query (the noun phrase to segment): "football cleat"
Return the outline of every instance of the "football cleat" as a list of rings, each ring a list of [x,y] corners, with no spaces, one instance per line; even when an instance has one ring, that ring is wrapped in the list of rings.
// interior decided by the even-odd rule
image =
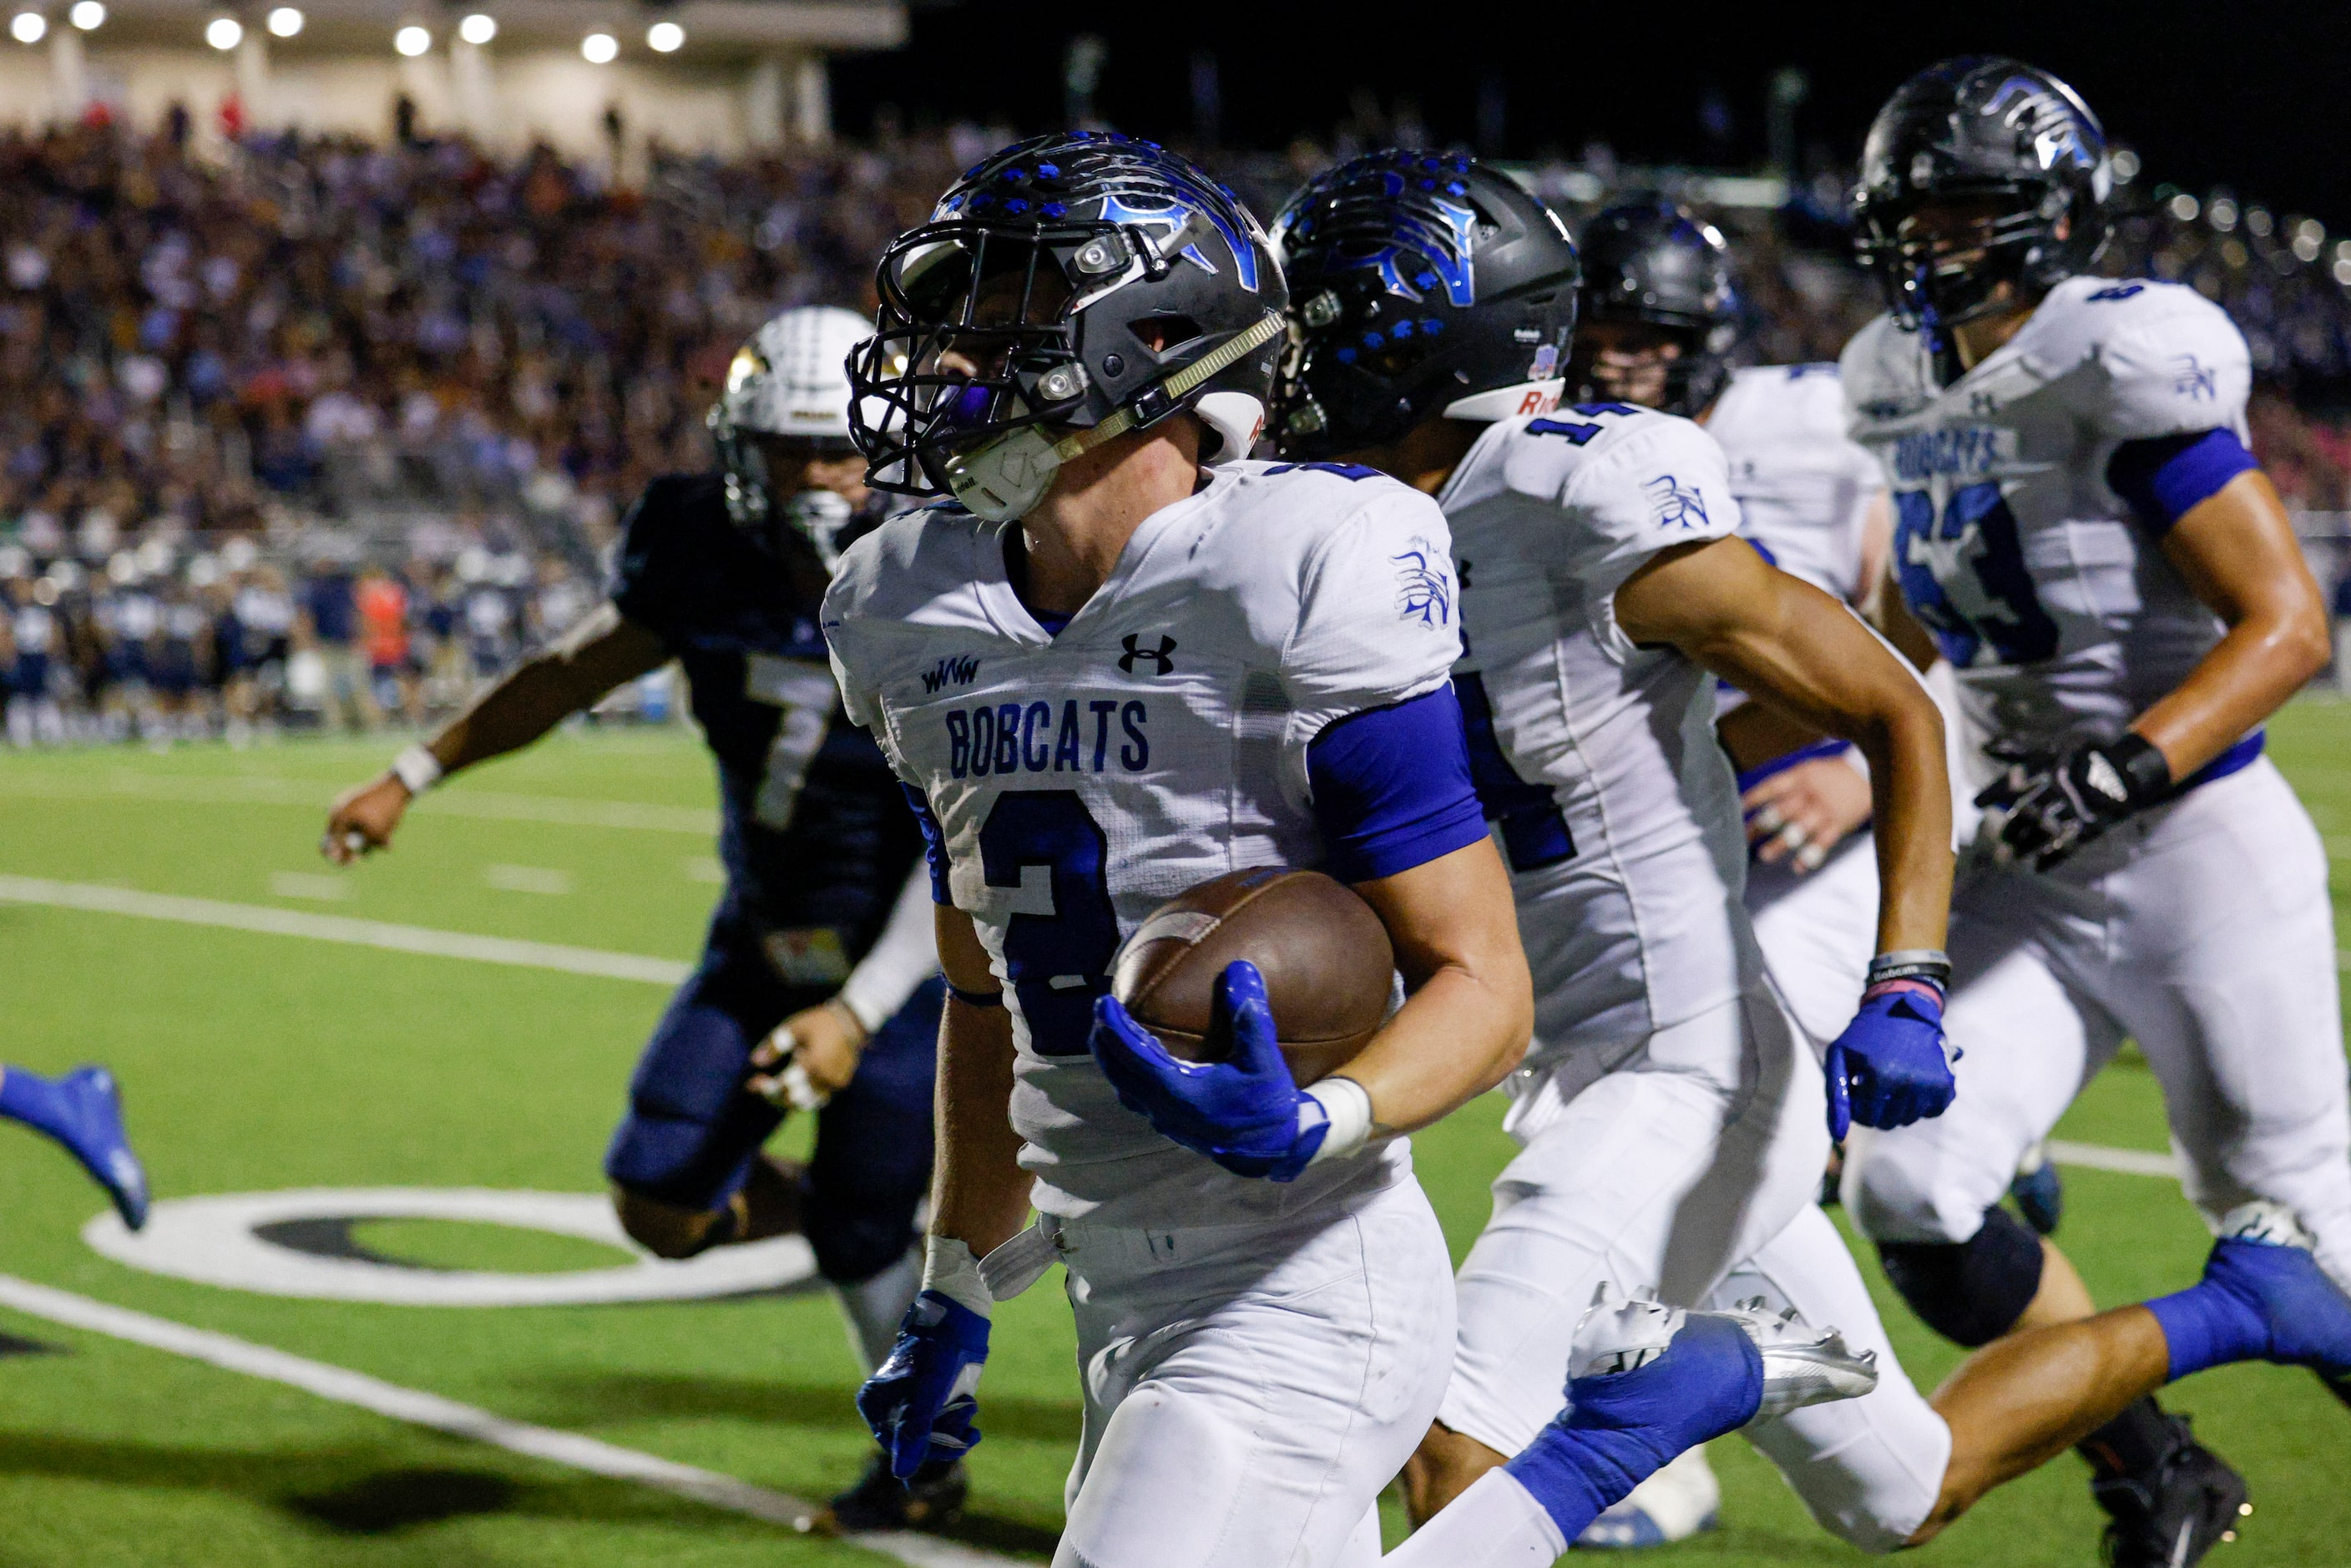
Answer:
[[[967,1476],[960,1458],[927,1461],[904,1483],[893,1475],[889,1452],[877,1449],[857,1483],[833,1497],[817,1514],[796,1521],[802,1532],[831,1536],[897,1530],[935,1530],[955,1522],[961,1515],[968,1492]]]
[[[149,1205],[149,1189],[143,1167],[129,1145],[123,1124],[120,1091],[109,1070],[99,1066],[84,1066],[57,1081],[57,1088],[72,1113],[72,1124],[59,1132],[60,1140],[109,1194],[125,1226],[135,1232],[144,1225]]]
[[[2240,1521],[2252,1512],[2245,1481],[2227,1463],[2195,1441],[2186,1417],[2169,1417],[2172,1441],[2151,1473],[2098,1478],[2091,1483],[2094,1498],[2109,1517],[2101,1552],[2106,1568],[2193,1568],[2219,1543],[2235,1541]]]
[[[1636,1486],[1629,1495],[1603,1512],[1573,1542],[1579,1550],[1635,1550],[1682,1542],[1718,1527],[1720,1489],[1700,1447],[1687,1450]]]
[[[1689,1318],[1719,1318],[1737,1325],[1760,1353],[1762,1364],[1761,1404],[1750,1420],[1782,1415],[1803,1406],[1865,1395],[1876,1386],[1878,1375],[1874,1351],[1853,1354],[1836,1329],[1816,1330],[1800,1321],[1793,1308],[1772,1314],[1761,1298],[1748,1300],[1725,1312],[1695,1313],[1649,1299],[1621,1298],[1604,1281],[1577,1330],[1570,1362],[1570,1380],[1635,1370],[1660,1357]]]

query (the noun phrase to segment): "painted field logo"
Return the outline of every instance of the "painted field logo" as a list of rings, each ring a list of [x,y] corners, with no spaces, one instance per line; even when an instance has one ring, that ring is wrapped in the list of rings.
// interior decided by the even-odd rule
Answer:
[[[950,685],[967,685],[976,678],[980,661],[977,654],[964,654],[941,658],[934,667],[921,674],[925,693],[936,693]]]

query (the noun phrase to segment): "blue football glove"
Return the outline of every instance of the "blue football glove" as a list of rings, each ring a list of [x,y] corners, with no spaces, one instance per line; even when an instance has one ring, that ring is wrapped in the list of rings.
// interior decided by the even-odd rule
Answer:
[[[1208,1042],[1227,1045],[1223,1061],[1187,1062],[1177,1060],[1112,996],[1099,998],[1089,1042],[1092,1054],[1123,1103],[1145,1117],[1161,1135],[1206,1155],[1237,1175],[1287,1182],[1297,1177],[1324,1142],[1330,1124],[1320,1103],[1301,1092],[1281,1053],[1262,977],[1256,966],[1242,959],[1228,966],[1216,983]]]
[[[889,1357],[862,1386],[856,1397],[857,1407],[890,1458],[893,1475],[908,1480],[927,1459],[958,1458],[979,1442],[975,1391],[988,1349],[989,1321],[941,1292],[925,1290],[912,1303]]]
[[[1855,1019],[1829,1048],[1824,1064],[1828,1092],[1828,1123],[1833,1140],[1843,1141],[1854,1121],[1876,1128],[1893,1128],[1943,1113],[1956,1094],[1956,1082],[1945,1051],[1940,999],[1927,987],[1907,987],[1866,993]]]

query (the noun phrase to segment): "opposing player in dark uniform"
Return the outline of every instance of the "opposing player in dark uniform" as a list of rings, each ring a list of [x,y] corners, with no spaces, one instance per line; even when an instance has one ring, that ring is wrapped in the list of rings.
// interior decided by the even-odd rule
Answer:
[[[923,852],[919,826],[873,740],[843,717],[816,615],[839,546],[882,516],[848,436],[845,355],[870,329],[848,311],[806,307],[776,317],[737,354],[712,423],[722,470],[654,479],[627,517],[611,599],[559,641],[512,668],[428,743],[405,749],[383,776],[340,797],[329,820],[324,852],[340,863],[388,843],[412,798],[446,774],[522,747],[616,688],[676,658],[690,683],[693,710],[717,763],[724,816],[718,849],[728,878],[698,965],[647,1043],[605,1162],[622,1224],[647,1249],[668,1258],[799,1230],[841,1298],[867,1370],[879,1364],[920,1281],[913,1221],[930,1174],[935,1041],[942,1004],[925,883],[904,898]],[[883,1465],[830,1507],[820,1524],[854,1530],[935,1521],[961,1506],[961,1465],[945,1461],[903,1489]],[[789,1106],[818,1114],[817,1147],[805,1170],[761,1152]]]

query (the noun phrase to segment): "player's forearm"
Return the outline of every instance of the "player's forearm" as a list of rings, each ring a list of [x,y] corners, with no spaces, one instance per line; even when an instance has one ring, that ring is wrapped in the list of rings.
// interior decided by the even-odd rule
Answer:
[[[624,619],[609,601],[589,616],[569,634],[507,672],[426,743],[445,773],[520,749],[538,739],[572,713],[582,711],[627,681],[658,667],[667,657],[666,649],[653,632]]]
[[[1370,1097],[1374,1134],[1410,1132],[1435,1123],[1504,1080],[1524,1055],[1531,1023],[1531,1003],[1520,1003],[1507,980],[1449,966],[1427,978],[1367,1048],[1340,1073],[1362,1084]]]
[[[1899,700],[1852,738],[1869,763],[1876,846],[1881,887],[1877,936],[1877,952],[1944,948],[1955,867],[1950,790],[1940,715],[1929,699],[1919,690],[1913,700]]]
[[[1484,840],[1406,872],[1356,885],[1390,930],[1409,993],[1405,1005],[1343,1072],[1367,1090],[1376,1130],[1405,1132],[1431,1124],[1502,1081],[1524,1056],[1532,1025],[1531,987],[1507,875],[1490,840]]]
[[[927,867],[918,859],[896,902],[882,934],[856,966],[838,994],[840,1002],[854,1015],[869,1036],[903,1008],[916,988],[939,969]]]
[[[1026,1222],[1033,1178],[1017,1162],[1023,1142],[1009,1124],[1009,1102],[1014,1083],[1015,1050],[1010,1019],[985,949],[968,915],[952,907],[935,906],[935,937],[939,961],[951,988],[942,1021],[935,1103],[935,1142],[930,1234],[962,1241],[977,1259],[1019,1232]],[[967,998],[997,998],[991,1005],[977,1005]]]
[[[1009,1019],[1002,1006],[977,1008],[951,996],[942,1020],[935,1105],[936,1152],[932,1191],[931,1234],[963,1241],[977,1259],[1017,1234],[1026,1223],[1033,1178],[1017,1162],[1023,1142],[1009,1124],[1008,1106],[1014,1078],[1014,1048]]]
[[[1717,738],[1736,768],[1742,773],[1823,739],[1823,730],[1789,716],[1767,701],[1750,700],[1722,715],[1716,723]]]

